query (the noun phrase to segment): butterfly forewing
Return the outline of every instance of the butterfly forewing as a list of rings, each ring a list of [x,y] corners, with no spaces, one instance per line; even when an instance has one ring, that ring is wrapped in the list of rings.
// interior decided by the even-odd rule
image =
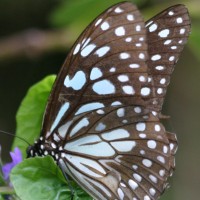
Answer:
[[[160,13],[145,24],[139,11],[132,3],[124,2],[111,7],[93,21],[80,36],[71,50],[58,76],[49,99],[43,123],[42,136],[35,145],[39,150],[31,155],[44,155],[51,154],[61,168],[68,174],[92,196],[98,200],[105,200],[126,199],[137,200],[141,199],[148,200],[158,199],[163,192],[167,185],[167,179],[174,170],[174,156],[177,146],[175,134],[167,132],[160,121],[160,113],[166,88],[169,83],[170,76],[190,30],[189,19],[186,8],[181,5],[174,6]]]
[[[129,3],[122,3],[109,9],[97,18],[86,30],[79,38],[72,49],[64,64],[58,77],[51,95],[47,109],[44,121],[45,132],[51,132],[57,126],[59,126],[58,121],[62,124],[62,120],[55,120],[58,116],[66,120],[70,115],[74,115],[82,106],[84,112],[86,106],[92,107],[89,110],[110,106],[113,102],[118,101],[126,105],[127,105],[131,102],[137,105],[144,104],[141,95],[149,95],[149,90],[143,87],[147,78],[147,68],[146,64],[147,56],[146,31],[143,20],[139,12],[133,4]],[[62,108],[63,104],[66,104],[64,108]],[[62,110],[65,111],[62,116]]]

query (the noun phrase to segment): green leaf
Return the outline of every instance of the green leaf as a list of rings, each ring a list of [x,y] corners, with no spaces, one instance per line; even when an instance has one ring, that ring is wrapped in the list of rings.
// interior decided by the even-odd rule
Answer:
[[[52,75],[45,78],[41,81],[32,86],[28,91],[20,106],[16,116],[17,126],[16,135],[26,140],[30,143],[32,144],[37,137],[38,137],[40,133],[43,115],[46,105],[47,100],[56,76]],[[27,145],[25,142],[17,138],[16,137],[13,144],[13,148],[17,146],[18,147],[20,148],[24,157],[26,151]]]
[[[63,200],[70,199],[71,193],[59,168],[55,165],[53,159],[49,156],[45,156],[47,157],[41,158],[42,157],[30,158],[25,160],[14,168],[13,169],[10,175],[10,178],[17,195],[23,200],[33,200],[48,199]]]
[[[0,174],[0,185],[5,185],[5,181],[2,174]]]
[[[31,158],[25,160],[14,168],[13,169],[10,175],[10,178],[17,195],[23,200],[33,200],[37,199],[38,200],[42,199],[57,200],[68,200],[71,196],[71,192],[63,175],[59,167],[56,165],[51,156],[46,156],[43,158],[39,157]],[[71,183],[74,189],[75,193],[75,200],[88,200],[93,199],[87,195],[77,184]]]

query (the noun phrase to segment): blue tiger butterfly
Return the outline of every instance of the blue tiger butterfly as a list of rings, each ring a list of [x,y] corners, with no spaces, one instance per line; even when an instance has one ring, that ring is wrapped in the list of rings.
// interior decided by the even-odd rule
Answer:
[[[75,43],[67,57],[54,84],[46,109],[40,138],[28,149],[28,157],[51,155],[62,171],[71,177],[95,199],[100,200],[155,200],[159,198],[167,186],[167,179],[172,173],[175,166],[174,157],[177,147],[176,135],[166,131],[160,120],[163,118],[161,111],[171,74],[190,33],[190,21],[188,11],[184,5],[176,5],[166,9],[145,23],[138,9],[131,2],[122,2],[111,7],[98,16],[84,31]]]

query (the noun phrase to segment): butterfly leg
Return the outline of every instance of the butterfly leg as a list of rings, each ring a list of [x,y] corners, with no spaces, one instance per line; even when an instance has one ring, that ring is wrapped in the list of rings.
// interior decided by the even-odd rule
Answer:
[[[73,200],[74,194],[75,193],[73,188],[71,184],[68,176],[65,172],[61,165],[59,165],[60,169],[61,169],[64,176],[67,181],[71,194],[71,198],[69,199]]]

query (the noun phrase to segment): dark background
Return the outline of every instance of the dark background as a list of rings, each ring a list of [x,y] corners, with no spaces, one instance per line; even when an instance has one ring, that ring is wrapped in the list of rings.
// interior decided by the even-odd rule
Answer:
[[[16,128],[15,117],[18,108],[29,87],[49,74],[57,74],[67,54],[70,47],[83,28],[98,14],[113,3],[118,1],[94,0],[28,0],[1,0],[0,3],[0,129],[8,132],[15,133]],[[199,120],[200,108],[200,57],[199,53],[200,49],[200,0],[183,1],[155,0],[147,1],[135,1],[146,19],[169,6],[179,3],[185,3],[189,9],[192,20],[192,33],[189,42],[184,50],[173,74],[164,105],[163,113],[172,117],[167,122],[167,129],[178,134],[179,147],[176,158],[176,170],[171,182],[172,188],[160,199],[165,200],[194,200],[199,199],[200,179],[199,167],[200,165],[200,124]],[[3,161],[9,161],[9,152],[13,138],[10,135],[0,134],[0,144],[2,147]]]

